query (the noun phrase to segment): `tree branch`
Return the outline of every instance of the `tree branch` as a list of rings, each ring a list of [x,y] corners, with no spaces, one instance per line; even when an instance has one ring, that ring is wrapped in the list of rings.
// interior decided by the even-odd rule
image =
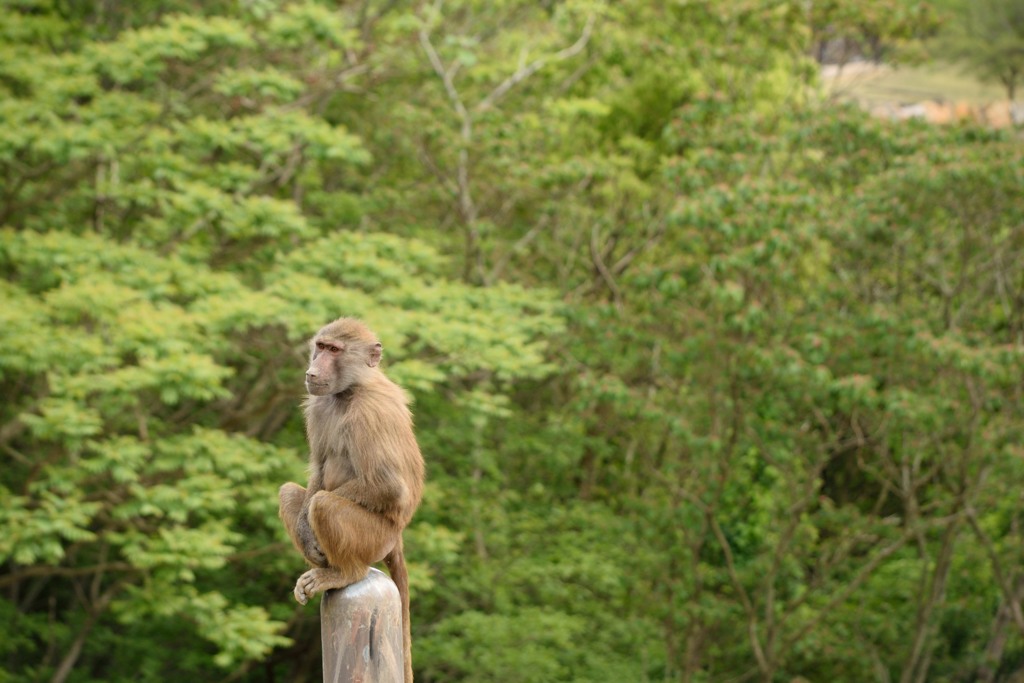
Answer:
[[[580,53],[586,46],[589,41],[595,21],[595,15],[591,14],[580,36],[574,44],[552,55],[540,58],[529,64],[519,68],[475,106],[476,110],[483,111],[493,106],[515,86],[541,69],[550,62],[566,60]]]
[[[700,498],[680,488],[679,492],[685,497],[707,513],[707,520],[725,558],[727,572],[731,583],[740,601],[748,619],[748,634],[759,668],[763,674],[769,674],[772,668],[766,657],[757,634],[758,626],[757,614],[747,592],[744,588],[736,570],[730,545],[724,533],[710,509]]]
[[[133,571],[139,571],[138,568],[126,562],[112,562],[93,566],[73,568],[69,567],[58,567],[43,565],[36,565],[24,568],[23,570],[0,577],[0,588],[18,583],[27,578],[38,577],[72,577],[90,575],[97,572],[112,571],[126,572]]]

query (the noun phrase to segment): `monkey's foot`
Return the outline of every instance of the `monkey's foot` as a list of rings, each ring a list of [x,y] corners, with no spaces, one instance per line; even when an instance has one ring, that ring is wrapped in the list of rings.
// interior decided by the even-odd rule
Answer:
[[[304,605],[317,593],[333,589],[343,588],[364,578],[367,572],[368,566],[361,575],[352,576],[351,574],[347,575],[337,568],[314,568],[307,571],[298,578],[293,592],[297,601]]]

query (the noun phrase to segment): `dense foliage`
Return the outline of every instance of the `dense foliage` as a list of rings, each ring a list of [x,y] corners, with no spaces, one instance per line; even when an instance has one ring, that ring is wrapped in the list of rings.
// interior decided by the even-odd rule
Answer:
[[[408,535],[416,673],[420,681],[1001,681],[1024,669],[1024,148],[1011,133],[881,122],[819,100],[812,55],[835,32],[897,45],[933,20],[921,3],[876,0],[841,4],[748,0],[664,3],[581,0],[328,3],[306,0],[63,3],[53,0],[0,2],[0,451],[1,681],[319,680],[319,615],[289,598],[301,564],[276,520],[276,487],[305,477],[300,383],[308,334],[338,314],[362,316],[383,338],[387,371],[411,392],[430,483]]]

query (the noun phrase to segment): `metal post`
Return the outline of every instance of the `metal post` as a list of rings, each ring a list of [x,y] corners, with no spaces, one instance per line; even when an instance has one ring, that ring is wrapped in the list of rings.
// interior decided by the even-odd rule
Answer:
[[[389,577],[381,571],[371,568],[366,578],[343,589],[327,591],[321,602],[321,628],[324,683],[402,683],[404,674],[402,611],[398,589]]]

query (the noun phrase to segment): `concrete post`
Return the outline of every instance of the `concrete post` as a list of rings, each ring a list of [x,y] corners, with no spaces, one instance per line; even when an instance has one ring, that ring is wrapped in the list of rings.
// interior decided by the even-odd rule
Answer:
[[[401,600],[396,586],[384,572],[371,568],[366,578],[343,589],[328,591],[321,601],[321,628],[324,683],[402,683],[404,675],[403,634]]]

